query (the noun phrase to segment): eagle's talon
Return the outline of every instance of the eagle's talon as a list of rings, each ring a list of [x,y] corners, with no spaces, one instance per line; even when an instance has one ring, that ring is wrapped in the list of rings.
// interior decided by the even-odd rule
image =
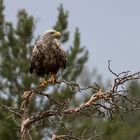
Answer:
[[[39,87],[46,87],[48,85],[48,81],[44,80],[43,81],[40,85]]]
[[[52,74],[50,79],[47,81],[50,83],[56,83],[57,80],[56,75],[57,74]]]
[[[47,82],[47,83],[54,84],[59,84],[61,82],[57,80],[56,75],[52,75],[51,77]]]

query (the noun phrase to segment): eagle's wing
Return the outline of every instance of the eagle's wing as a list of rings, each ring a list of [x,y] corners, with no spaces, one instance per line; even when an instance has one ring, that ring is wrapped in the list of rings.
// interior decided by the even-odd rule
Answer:
[[[41,41],[37,41],[32,51],[31,61],[30,72],[31,73],[33,73],[34,68],[39,65],[37,64],[40,62],[42,61],[40,61],[42,56],[41,53],[42,46]]]
[[[60,41],[57,39],[55,39],[53,45],[52,46],[55,51],[55,56],[57,61],[57,65],[61,66],[59,67],[65,69],[66,68],[66,64],[67,60],[66,53],[62,47]]]

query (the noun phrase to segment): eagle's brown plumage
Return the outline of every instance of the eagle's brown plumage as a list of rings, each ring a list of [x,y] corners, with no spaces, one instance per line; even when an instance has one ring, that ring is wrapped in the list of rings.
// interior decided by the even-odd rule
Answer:
[[[40,77],[44,77],[45,73],[47,75],[51,74],[55,74],[56,75],[59,69],[62,68],[66,68],[66,54],[61,45],[60,38],[61,34],[55,30],[50,30],[46,32],[45,32],[39,41],[37,41],[32,51],[31,62],[30,73],[34,73],[38,76]]]

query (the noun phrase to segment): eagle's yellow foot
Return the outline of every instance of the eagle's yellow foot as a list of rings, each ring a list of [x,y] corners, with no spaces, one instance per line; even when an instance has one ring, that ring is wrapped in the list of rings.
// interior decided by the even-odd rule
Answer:
[[[52,83],[54,83],[58,80],[56,80],[56,75],[54,74],[53,73],[51,79],[52,77]]]
[[[48,81],[44,80],[43,80],[39,87],[46,87],[48,85]]]
[[[45,78],[40,85],[39,88],[41,88],[41,89],[48,86],[48,84],[61,83],[57,80],[56,75],[57,74],[52,74],[49,80],[45,80]]]
[[[52,74],[50,80],[49,78],[48,83],[61,83],[57,80],[56,75],[57,74]]]

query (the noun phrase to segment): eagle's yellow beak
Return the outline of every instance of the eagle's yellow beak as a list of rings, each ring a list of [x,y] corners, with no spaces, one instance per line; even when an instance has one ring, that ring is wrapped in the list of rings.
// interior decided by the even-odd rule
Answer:
[[[57,31],[55,33],[54,31],[53,37],[59,39],[61,38],[61,33]]]

